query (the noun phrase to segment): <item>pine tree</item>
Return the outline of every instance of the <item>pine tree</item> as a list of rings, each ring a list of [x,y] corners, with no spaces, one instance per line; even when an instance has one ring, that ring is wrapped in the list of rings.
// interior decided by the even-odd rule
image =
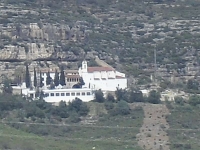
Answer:
[[[54,85],[57,86],[59,85],[59,74],[56,69],[55,74],[54,81]]]
[[[36,89],[37,85],[37,77],[35,67],[34,69],[34,86]]]
[[[60,83],[62,86],[66,85],[65,78],[64,69],[62,65],[61,69],[60,78]]]
[[[42,79],[42,74],[40,70],[40,87],[43,87],[44,85],[43,81],[44,79],[43,77]]]
[[[48,71],[46,79],[46,85],[50,85],[52,80],[51,75],[50,77],[50,72]]]
[[[26,88],[30,88],[30,75],[28,65],[26,65],[26,74],[25,78]]]

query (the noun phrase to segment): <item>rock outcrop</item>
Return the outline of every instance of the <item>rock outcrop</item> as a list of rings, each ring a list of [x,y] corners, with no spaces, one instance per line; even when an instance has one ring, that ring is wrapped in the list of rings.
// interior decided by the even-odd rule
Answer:
[[[84,28],[81,24],[80,22],[77,22],[74,27],[71,27],[71,28],[67,25],[59,25],[45,24],[31,23],[28,25],[23,25],[13,26],[11,25],[6,27],[0,26],[2,30],[0,34],[2,38],[2,40],[8,40],[13,41],[16,43],[11,43],[7,45],[1,46],[1,50],[2,52],[0,56],[0,60],[18,59],[19,60],[34,60],[38,59],[57,58],[76,60],[79,58],[73,52],[69,52],[68,48],[64,51],[62,46],[67,44],[69,42],[81,42],[85,37],[85,33],[83,29]]]

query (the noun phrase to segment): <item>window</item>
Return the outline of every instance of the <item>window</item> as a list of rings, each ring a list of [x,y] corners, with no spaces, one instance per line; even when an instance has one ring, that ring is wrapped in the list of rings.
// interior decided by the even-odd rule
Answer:
[[[76,96],[80,96],[80,93],[76,93]]]
[[[66,94],[62,93],[61,92],[61,96],[64,96]]]
[[[70,93],[66,93],[66,96],[70,96]]]
[[[71,96],[75,96],[75,93],[71,93]]]
[[[49,93],[47,93],[46,92],[45,97],[49,97]]]
[[[89,92],[87,92],[87,95],[91,95],[91,93]]]
[[[54,93],[51,93],[50,96],[54,96]]]
[[[57,93],[56,92],[56,96],[59,96],[61,94]]]
[[[82,96],[85,96],[85,92],[82,92]]]

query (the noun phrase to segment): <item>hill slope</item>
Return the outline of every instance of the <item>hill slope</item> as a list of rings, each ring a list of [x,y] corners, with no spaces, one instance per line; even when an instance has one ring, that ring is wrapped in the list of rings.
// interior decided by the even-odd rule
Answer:
[[[104,0],[100,1],[80,0],[75,1],[67,0],[63,1],[31,0],[21,0],[17,3],[12,0],[1,0],[0,8],[1,6],[0,24],[1,34],[0,47],[2,50],[1,60],[15,61],[18,60],[56,60],[61,58],[64,61],[77,62],[81,60],[85,57],[89,59],[95,58],[96,54],[114,67],[124,71],[130,75],[136,76],[143,74],[149,78],[153,71],[154,55],[154,50],[157,50],[158,75],[162,77],[171,76],[171,74],[182,76],[194,75],[198,73],[199,39],[199,11],[198,7],[200,3],[198,0],[189,1],[173,0],[153,1],[149,0],[133,1],[126,1],[122,0],[118,1],[110,0],[111,1]]]

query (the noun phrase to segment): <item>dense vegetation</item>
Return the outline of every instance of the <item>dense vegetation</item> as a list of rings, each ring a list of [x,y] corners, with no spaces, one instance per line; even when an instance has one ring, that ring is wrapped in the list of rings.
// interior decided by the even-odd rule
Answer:
[[[0,109],[1,115],[1,122],[10,126],[10,127],[5,126],[7,125],[2,126],[3,129],[10,128],[15,134],[14,136],[12,133],[12,136],[20,137],[20,140],[28,136],[30,141],[34,140],[41,146],[37,139],[42,139],[47,136],[47,140],[43,140],[47,145],[48,141],[54,141],[54,139],[59,140],[53,144],[57,148],[61,147],[56,144],[61,143],[65,141],[71,140],[77,142],[78,139],[82,142],[75,146],[71,145],[69,141],[65,143],[71,147],[76,147],[73,149],[80,149],[80,145],[86,142],[89,143],[93,141],[95,145],[89,144],[89,145],[98,149],[107,149],[108,147],[117,149],[121,149],[125,146],[130,149],[138,149],[136,139],[136,135],[139,131],[139,128],[142,124],[143,116],[143,112],[142,108],[138,107],[132,110],[126,101],[120,101],[117,103],[113,102],[113,106],[116,108],[116,113],[108,113],[104,107],[102,103],[91,102],[86,104],[77,98],[73,101],[66,105],[66,103],[62,101],[56,106],[50,104],[41,99],[33,101],[27,99],[23,99],[19,96],[6,93],[2,93],[0,96],[0,101],[1,105]],[[8,147],[13,148],[14,146],[19,147],[22,149],[26,149],[24,144],[19,140],[14,140],[19,142],[17,145],[14,141],[11,145],[9,137],[11,133],[7,133],[7,129],[6,129],[5,134],[6,138],[8,138],[7,142],[2,139],[3,143],[0,147],[4,148]],[[20,132],[12,129],[13,128],[20,130],[25,132]],[[27,147],[36,148],[33,144]],[[44,149],[48,149],[48,146],[44,145]],[[117,145],[116,141],[120,142]],[[60,138],[64,138],[61,141]],[[29,133],[34,133],[32,134],[26,134]],[[110,146],[106,145],[109,143]],[[91,116],[93,118],[90,120]],[[124,146],[124,141],[126,143]],[[98,108],[102,107],[102,109]],[[95,112],[91,111],[94,110]]]
[[[75,56],[82,55],[82,50],[86,53],[96,51],[101,58],[105,59],[108,63],[121,70],[125,71],[128,75],[137,77],[142,80],[146,78],[145,82],[139,82],[140,84],[149,83],[154,61],[154,51],[156,48],[158,68],[165,70],[165,75],[170,75],[170,73],[181,75],[188,75],[188,71],[187,67],[191,62],[193,67],[199,65],[199,36],[198,19],[199,9],[198,11],[199,0],[188,1],[174,0],[146,0],[126,1],[104,0],[100,1],[96,0],[57,0],[46,0],[42,1],[38,0],[21,0],[17,1],[11,0],[1,0],[3,7],[7,12],[1,15],[0,23],[7,27],[9,23],[17,30],[11,34],[15,34],[19,37],[15,40],[7,35],[1,34],[1,47],[11,44],[26,47],[27,43],[33,42],[38,44],[43,43],[46,45],[53,45],[56,53],[59,50],[66,52],[72,52]],[[38,23],[38,26],[50,35],[53,35],[46,24],[60,28],[64,25],[68,26],[73,31],[66,31],[67,39],[52,38],[48,40],[29,36],[23,34],[24,26],[30,23]],[[78,32],[84,35],[83,39],[79,37],[78,33],[72,33],[78,26]],[[8,8],[12,7],[18,10],[10,12]],[[71,40],[75,35],[77,39],[75,41]],[[22,8],[29,11],[23,13]],[[160,76],[164,76],[161,71]],[[19,9],[20,13],[16,14]]]
[[[26,122],[41,122],[39,121],[45,122],[46,119],[48,124],[48,122],[61,122],[63,117],[64,119],[67,118],[66,122],[79,122],[81,116],[86,116],[89,111],[89,109],[85,103],[83,103],[80,99],[76,98],[73,102],[70,102],[67,106],[65,102],[61,101],[58,106],[54,106],[54,105],[48,103],[41,99],[33,101],[31,100],[22,99],[21,96],[17,96],[17,95],[13,96],[8,94],[1,94],[0,103],[1,101],[1,108],[0,106],[1,114],[1,118],[9,119],[9,118],[15,121]]]

